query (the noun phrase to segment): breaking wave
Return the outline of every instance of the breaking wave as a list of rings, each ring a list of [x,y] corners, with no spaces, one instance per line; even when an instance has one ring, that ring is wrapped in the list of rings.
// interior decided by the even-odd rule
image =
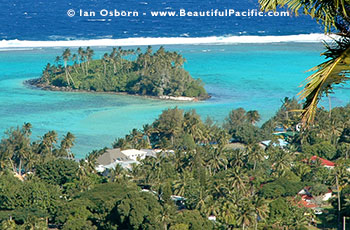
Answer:
[[[332,39],[331,37],[323,34],[318,34],[313,34],[288,35],[284,36],[226,36],[194,37],[158,37],[154,38],[150,37],[126,38],[120,39],[112,39],[108,38],[104,39],[78,40],[66,40],[46,41],[14,40],[4,40],[0,41],[0,48],[4,49],[7,48],[22,48],[55,47],[68,47],[91,46],[132,46],[155,45],[170,45],[193,44],[219,44],[263,43],[300,42],[298,43],[319,42],[324,40],[328,41]]]

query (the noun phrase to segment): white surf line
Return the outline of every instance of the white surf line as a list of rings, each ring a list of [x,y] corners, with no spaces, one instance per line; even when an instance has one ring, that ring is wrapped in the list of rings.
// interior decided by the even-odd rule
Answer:
[[[155,45],[159,45],[204,44],[234,44],[257,43],[269,43],[292,42],[308,43],[309,42],[319,42],[323,40],[330,41],[332,37],[322,34],[303,34],[301,35],[275,36],[225,36],[217,37],[213,36],[209,37],[197,37],[193,38],[189,37],[163,37],[155,38],[145,37],[118,39],[103,39],[81,40],[71,40],[49,41],[40,41],[18,40],[4,40],[0,41],[0,48],[22,48],[53,47],[61,47],[100,46],[132,46]]]

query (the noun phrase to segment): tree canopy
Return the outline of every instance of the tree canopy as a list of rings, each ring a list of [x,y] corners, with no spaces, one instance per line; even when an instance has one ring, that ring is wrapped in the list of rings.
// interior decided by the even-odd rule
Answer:
[[[208,95],[204,88],[200,79],[193,79],[187,71],[183,67],[186,60],[179,53],[166,51],[162,46],[154,53],[150,45],[143,54],[139,47],[136,51],[131,49],[125,50],[120,47],[112,49],[111,53],[105,53],[101,59],[92,59],[95,53],[89,46],[85,50],[81,47],[74,55],[69,48],[65,49],[62,55],[56,58],[56,65],[51,64],[47,64],[40,79],[33,82],[38,86],[49,89],[53,87],[102,92],[118,92],[132,94],[152,96],[172,96],[177,97],[182,96],[200,99],[206,99]],[[62,59],[64,63],[63,67],[60,63]]]

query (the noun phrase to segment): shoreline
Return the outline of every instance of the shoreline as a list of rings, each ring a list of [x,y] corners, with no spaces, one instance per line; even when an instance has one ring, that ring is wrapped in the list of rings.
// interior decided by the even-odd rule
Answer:
[[[136,94],[132,94],[125,92],[117,92],[107,91],[99,92],[92,90],[88,90],[74,89],[67,87],[61,87],[44,84],[39,82],[40,78],[25,80],[23,84],[30,87],[48,91],[68,92],[87,93],[108,94],[120,95],[129,96],[134,96],[148,99],[161,100],[171,101],[190,102],[195,102],[204,101],[211,98],[210,94],[208,97],[202,98],[189,97],[181,96],[177,97],[173,96],[166,96],[168,95],[158,96],[144,95]]]

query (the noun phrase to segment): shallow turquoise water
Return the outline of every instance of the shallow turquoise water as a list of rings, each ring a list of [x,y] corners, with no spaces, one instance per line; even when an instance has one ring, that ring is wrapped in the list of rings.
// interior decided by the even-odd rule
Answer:
[[[166,49],[180,51],[187,60],[185,67],[194,77],[199,77],[205,82],[207,91],[213,96],[209,101],[194,103],[174,102],[155,100],[129,96],[101,94],[51,92],[29,88],[23,85],[23,80],[39,77],[42,69],[47,62],[52,62],[55,56],[61,54],[62,49],[45,49],[0,51],[0,132],[3,133],[8,128],[30,122],[33,126],[33,137],[35,138],[50,130],[56,130],[61,137],[65,132],[70,131],[78,138],[74,151],[78,157],[82,157],[91,150],[109,146],[115,138],[123,136],[133,128],[141,128],[143,124],[151,122],[166,108],[177,106],[186,109],[195,108],[202,117],[211,116],[220,123],[231,109],[242,107],[249,109],[258,109],[264,121],[274,114],[281,104],[281,100],[286,96],[293,97],[300,91],[299,85],[308,74],[304,71],[323,61],[319,55],[323,48],[321,44],[284,43],[286,44],[250,44],[228,45],[188,45],[166,46]],[[347,103],[349,92],[345,87],[337,91],[336,97],[332,98],[333,105],[342,105]],[[97,58],[110,49],[106,48],[95,48]]]

